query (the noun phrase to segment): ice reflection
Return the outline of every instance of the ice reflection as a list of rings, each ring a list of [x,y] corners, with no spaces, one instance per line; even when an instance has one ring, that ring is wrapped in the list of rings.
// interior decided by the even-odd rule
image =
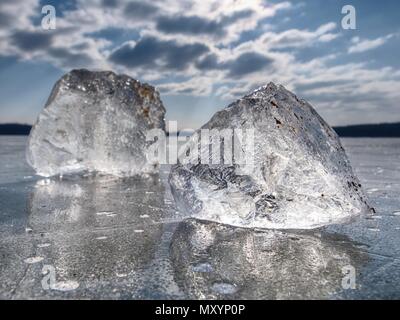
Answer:
[[[143,288],[141,273],[146,272],[146,265],[153,259],[162,236],[162,225],[157,222],[169,211],[164,205],[164,187],[157,177],[143,179],[135,178],[119,179],[107,176],[102,177],[70,178],[59,180],[43,180],[36,185],[29,201],[29,225],[36,243],[37,250],[45,259],[45,264],[54,265],[57,273],[57,280],[67,281],[74,280],[81,283],[77,291],[81,290],[80,296],[91,295],[91,291],[97,291],[103,297],[105,287],[118,287],[118,297],[134,293],[132,288]],[[106,297],[113,295],[108,291]]]
[[[21,256],[34,264],[21,261],[24,266],[30,265],[30,280],[23,284],[23,291],[39,297],[106,298],[186,298],[203,299],[207,298],[268,299],[326,298],[341,295],[342,266],[353,265],[358,272],[364,261],[364,256],[346,239],[332,239],[313,233],[294,233],[275,231],[257,231],[190,219],[180,222],[171,222],[174,210],[158,177],[146,179],[104,177],[71,178],[38,182],[29,200],[29,233],[26,240],[32,248]],[[66,291],[55,290],[43,291],[41,284],[42,276],[41,271],[44,264],[55,267],[57,282],[62,284],[75,283],[74,289]]]
[[[157,176],[146,178],[118,178],[110,176],[94,176],[89,178],[72,177],[61,180],[52,180],[48,179],[39,181],[36,185],[29,201],[30,217],[30,227],[37,231],[63,231],[95,227],[100,228],[135,225],[146,222],[139,216],[147,215],[151,221],[158,221],[162,215],[164,209],[164,187]],[[106,219],[118,216],[118,219]]]
[[[179,225],[174,235],[171,246],[171,254],[175,270],[175,278],[181,288],[189,298],[198,299],[230,298],[245,299],[297,299],[328,298],[342,290],[342,266],[352,265],[357,271],[365,258],[351,243],[346,240],[331,239],[319,235],[308,233],[292,233],[276,231],[255,231],[247,229],[239,229],[208,222],[188,220]]]

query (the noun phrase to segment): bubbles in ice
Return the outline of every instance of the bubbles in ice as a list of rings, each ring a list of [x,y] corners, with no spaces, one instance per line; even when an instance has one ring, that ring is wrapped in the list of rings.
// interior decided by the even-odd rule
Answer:
[[[127,274],[123,273],[116,273],[116,275],[118,278],[122,278],[127,277]]]
[[[111,211],[99,211],[101,212],[97,212],[96,215],[101,216],[109,217],[113,217],[117,215],[115,212]]]
[[[199,264],[192,266],[192,271],[195,272],[205,273],[212,272],[213,270],[212,266],[208,263],[199,263]]]
[[[65,281],[58,281],[54,284],[51,287],[52,290],[63,291],[70,291],[75,290],[79,287],[79,283],[76,281],[72,280],[69,280]]]
[[[24,260],[26,262],[24,263],[30,264],[34,264],[40,262],[44,260],[44,258],[39,256],[33,256],[35,257],[30,257]]]
[[[216,283],[214,284],[213,284],[211,289],[216,293],[225,295],[232,294],[233,294],[238,291],[237,287],[231,284],[227,283]]]
[[[38,244],[38,248],[45,248],[50,246],[52,244],[48,243],[41,243],[43,244]]]

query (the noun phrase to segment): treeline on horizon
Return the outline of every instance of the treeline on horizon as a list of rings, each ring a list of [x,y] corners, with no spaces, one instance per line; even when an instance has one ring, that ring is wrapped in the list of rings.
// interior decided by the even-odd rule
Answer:
[[[374,124],[352,125],[347,126],[333,127],[333,128],[337,133],[340,137],[400,137],[400,122],[398,123],[388,123]]]
[[[337,132],[339,136],[344,137],[400,137],[400,122],[396,123],[369,124],[357,125],[351,125],[347,126],[333,127],[333,129]],[[22,124],[8,123],[10,124],[0,124],[0,135],[29,135],[32,125]]]

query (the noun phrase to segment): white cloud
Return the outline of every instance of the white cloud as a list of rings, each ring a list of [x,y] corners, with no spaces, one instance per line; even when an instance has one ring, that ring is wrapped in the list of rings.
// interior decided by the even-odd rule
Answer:
[[[318,38],[319,41],[324,42],[329,42],[337,38],[338,36],[339,38],[339,34],[327,33],[322,35]]]
[[[332,22],[322,25],[314,31],[298,29],[291,29],[280,32],[266,32],[260,37],[258,39],[240,44],[239,47],[263,48],[261,49],[266,50],[289,48],[302,48],[315,45],[319,42],[328,42],[334,40],[339,35],[329,32],[336,28],[336,24]]]
[[[371,40],[367,39],[361,41],[359,37],[356,37],[352,38],[352,43],[354,43],[353,45],[349,47],[348,52],[349,53],[359,53],[374,49],[379,47],[386,43],[387,41],[393,37],[393,34],[389,34],[389,35]]]

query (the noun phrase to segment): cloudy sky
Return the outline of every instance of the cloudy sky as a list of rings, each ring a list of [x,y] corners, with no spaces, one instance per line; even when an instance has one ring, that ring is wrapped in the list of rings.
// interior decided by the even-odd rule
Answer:
[[[167,119],[177,120],[181,128],[196,128],[208,120],[214,112],[254,89],[271,81],[282,84],[313,104],[319,113],[332,125],[400,121],[400,0],[373,1],[363,0],[310,0],[304,1],[236,0],[164,1],[86,0],[53,1],[47,0],[0,0],[0,122],[16,122],[33,123],[44,104],[55,81],[64,73],[73,68],[107,69],[126,74],[157,87],[167,109]],[[342,16],[341,9],[346,3],[356,7],[356,30],[344,30],[341,25]],[[56,8],[56,30],[45,30],[41,27],[42,7],[49,4]]]

